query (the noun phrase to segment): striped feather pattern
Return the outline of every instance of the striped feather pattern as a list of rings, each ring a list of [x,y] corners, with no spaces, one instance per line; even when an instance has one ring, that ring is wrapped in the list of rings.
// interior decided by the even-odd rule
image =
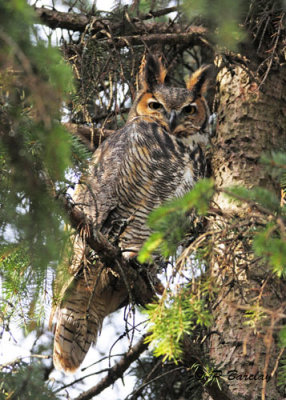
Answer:
[[[126,258],[135,256],[151,233],[146,221],[149,213],[169,199],[182,196],[191,189],[198,180],[204,176],[206,167],[204,154],[199,144],[206,144],[208,137],[208,109],[205,101],[195,87],[197,81],[205,91],[206,68],[203,69],[203,79],[199,73],[189,82],[189,89],[163,87],[164,70],[159,61],[153,57],[151,64],[147,57],[146,65],[141,73],[142,90],[138,94],[125,127],[106,139],[93,155],[88,172],[77,185],[73,198],[75,205],[93,221],[94,227],[120,248]],[[79,367],[92,343],[95,343],[105,317],[128,302],[128,292],[122,281],[107,266],[103,266],[85,241],[86,232],[78,232],[74,237],[73,254],[69,270],[74,278],[67,288],[58,308],[54,345],[54,364],[56,368],[71,372]],[[189,103],[193,103],[190,109],[196,115],[187,116],[186,107]],[[148,110],[150,100],[156,105]],[[149,75],[154,67],[154,76]],[[148,96],[144,96],[144,92],[148,92]]]

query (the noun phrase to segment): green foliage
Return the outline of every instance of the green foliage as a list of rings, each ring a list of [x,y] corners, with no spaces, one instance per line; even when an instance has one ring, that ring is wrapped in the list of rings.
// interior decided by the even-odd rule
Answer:
[[[46,400],[55,400],[59,398],[48,387],[45,381],[45,377],[44,375],[45,371],[38,361],[28,363],[19,360],[11,369],[7,367],[0,371],[0,399],[29,400],[33,400],[37,399]]]
[[[265,155],[267,154],[262,155],[261,160],[262,163],[266,166],[267,170],[271,175],[275,180],[276,178],[279,182],[280,180],[281,187],[285,192],[286,188],[286,153],[278,152],[273,152],[270,154]],[[285,207],[283,211],[285,215]]]
[[[286,275],[286,239],[285,230],[286,226],[285,215],[285,205],[280,200],[277,195],[271,191],[261,187],[249,189],[242,187],[234,187],[227,190],[227,194],[236,201],[249,203],[253,207],[257,207],[261,214],[260,220],[253,233],[252,247],[255,255],[271,267],[274,274],[279,278],[285,279]],[[269,173],[274,179],[279,181],[282,191],[285,191],[286,185],[286,153],[274,152],[269,155],[262,155],[261,162],[265,164]],[[256,331],[263,325],[268,318],[263,308],[258,305],[246,311],[247,322],[245,323],[250,326]],[[281,365],[278,371],[278,384],[285,387],[286,373],[286,364],[285,359],[281,361]],[[279,333],[280,345],[286,347],[286,328],[284,325]]]
[[[229,0],[184,0],[183,7],[186,14],[189,18],[200,17],[206,18],[213,29],[214,33],[213,37],[218,46],[225,47],[230,50],[236,50],[237,44],[243,40],[246,36],[241,26],[241,21],[243,20],[244,6],[245,2],[242,0],[235,1],[230,3]]]
[[[83,172],[88,166],[88,162],[87,162],[90,158],[91,157],[91,153],[87,148],[76,136],[72,136],[71,141],[71,154],[73,166],[75,172]]]
[[[204,385],[212,384],[217,386],[221,389],[220,381],[218,377],[217,376],[217,366],[212,366],[208,364],[203,365],[203,366],[197,363],[194,363],[191,368],[195,373],[200,375],[202,380],[204,383]]]
[[[283,233],[281,237],[282,232],[280,231],[279,227],[272,222],[272,223],[267,224],[266,228],[262,230],[256,235],[254,239],[253,246],[255,252],[257,256],[260,256],[271,265],[275,274],[279,277],[286,277],[286,266],[285,262],[286,258],[286,239]]]
[[[251,327],[256,334],[258,330],[259,330],[259,328],[267,318],[267,316],[265,312],[262,307],[261,307],[257,304],[245,311],[245,315],[246,319],[245,324]]]
[[[0,119],[1,126],[0,137],[0,218],[1,222],[0,239],[2,246],[14,243],[17,250],[19,245],[27,249],[29,264],[35,268],[47,266],[50,261],[58,258],[61,242],[63,218],[61,209],[54,199],[54,191],[65,179],[66,172],[71,165],[71,141],[70,136],[60,123],[60,111],[64,102],[73,88],[72,71],[64,61],[58,50],[38,39],[36,30],[33,25],[36,21],[32,8],[23,0],[14,0],[10,2],[0,1],[0,18],[1,22],[0,41]]]
[[[253,206],[266,215],[264,226],[260,224],[256,228],[253,239],[253,249],[257,257],[260,257],[272,267],[274,273],[279,277],[286,277],[286,263],[285,265],[286,256],[285,217],[285,206],[281,205],[280,200],[275,193],[265,188],[257,187],[250,189],[238,186],[226,190],[227,195],[235,201],[242,203],[246,202]],[[264,155],[261,161],[268,166],[269,170],[274,178],[280,180],[281,187],[283,188],[283,179],[285,178],[286,158],[285,154],[279,152],[277,153],[272,153],[271,156]]]
[[[156,356],[164,356],[164,359],[172,359],[176,362],[182,356],[181,340],[184,334],[191,334],[192,330],[197,326],[210,326],[211,317],[206,307],[204,300],[191,295],[189,289],[184,289],[173,295],[165,293],[159,302],[148,305],[147,309],[147,313],[149,317],[149,329],[150,334],[146,340],[152,344]],[[181,198],[170,201],[161,207],[153,211],[149,216],[148,223],[152,229],[153,233],[143,246],[137,259],[141,262],[145,262],[151,259],[152,253],[159,250],[162,255],[166,258],[175,254],[177,247],[180,242],[191,228],[191,222],[194,217],[194,210],[196,210],[197,214],[202,216],[206,214],[208,210],[209,204],[214,192],[214,186],[212,180],[205,179],[198,182],[192,190]]]
[[[279,335],[279,337],[281,344],[282,347],[286,347],[286,326],[285,326],[280,330]]]
[[[280,366],[278,370],[278,385],[284,387],[285,389],[286,375],[286,360],[285,355],[280,362]],[[284,348],[286,347],[286,326],[285,326],[280,330],[279,334],[279,338],[281,347]]]
[[[285,388],[286,376],[286,359],[284,358],[283,358],[280,363],[280,366],[278,370],[278,386],[281,386]]]
[[[269,171],[271,171],[272,176],[280,176],[286,169],[286,153],[280,152],[271,152],[271,154],[263,154],[261,158],[261,162],[269,166]]]
[[[272,267],[273,273],[280,277],[286,277],[286,250],[285,221],[283,217],[283,209],[280,204],[280,200],[276,194],[266,188],[256,187],[249,189],[238,186],[225,189],[226,195],[235,202],[248,203],[260,216],[249,232],[254,254]],[[162,300],[155,304],[150,305],[147,312],[150,320],[149,330],[151,335],[146,339],[155,347],[155,356],[163,356],[167,359],[179,360],[181,353],[180,340],[185,333],[190,334],[196,325],[208,326],[211,320],[204,302],[200,299],[186,295],[187,292],[182,292],[175,295],[163,295]],[[169,202],[151,213],[148,221],[153,233],[143,247],[138,258],[140,262],[145,262],[150,260],[153,252],[160,252],[165,258],[174,254],[178,245],[190,227],[187,217],[193,209],[200,215],[205,215],[208,211],[209,203],[215,189],[211,180],[203,180],[198,182],[194,189],[183,197]],[[264,310],[257,305],[246,312],[247,319],[246,324],[257,330],[264,324],[266,316]],[[279,153],[267,162],[276,168],[275,177],[282,177],[285,167],[283,154]],[[204,258],[208,248],[202,247],[196,256]],[[199,285],[201,291],[203,286]],[[284,334],[282,330],[282,339]]]
[[[147,13],[151,11],[149,10],[159,9],[163,9],[170,6],[170,1],[168,0],[161,0],[154,2],[154,0],[141,0],[139,3],[139,8],[140,12],[145,13]],[[158,19],[159,21],[161,20],[159,19]]]
[[[152,229],[153,233],[143,246],[138,257],[139,262],[144,263],[151,259],[151,256],[153,252],[159,249],[161,253],[164,257],[169,257],[175,253],[179,243],[184,237],[190,228],[191,220],[189,216],[193,209],[195,209],[199,215],[205,215],[208,209],[209,202],[214,192],[213,182],[207,178],[203,180],[199,181],[191,191],[181,198],[170,201],[161,207],[155,210],[149,215],[148,222],[149,225]]]
[[[144,312],[148,314],[149,319],[148,330],[151,334],[146,338],[146,342],[151,342],[154,349],[154,356],[164,356],[163,361],[167,359],[177,361],[181,358],[182,354],[181,340],[184,334],[191,335],[195,327],[200,326],[210,327],[211,320],[211,316],[203,300],[192,295],[189,288],[182,290],[176,295],[167,295],[167,292],[160,301],[156,303],[149,304]]]
[[[56,191],[66,186],[66,174],[73,167],[72,160],[83,156],[83,151],[78,151],[79,147],[61,124],[61,110],[66,103],[73,88],[73,77],[71,69],[64,60],[58,49],[53,48],[39,39],[35,26],[36,20],[33,9],[25,0],[16,0],[6,1],[0,0],[0,200],[0,224],[1,328],[1,333],[10,332],[13,326],[22,327],[24,334],[39,331],[43,321],[52,274],[52,268],[60,258],[65,239],[63,227],[65,215],[56,198]],[[10,368],[2,370],[0,378],[0,397],[19,399],[55,399],[52,393],[44,384],[44,370],[36,363],[27,364],[20,362]]]
[[[70,165],[70,160],[71,156],[70,145],[71,140],[70,136],[62,126],[58,124],[50,132],[49,136],[43,140],[43,147],[45,150],[43,156],[43,161],[47,168],[48,173],[51,179],[55,181],[64,179],[66,170]]]
[[[236,201],[241,202],[247,202],[256,203],[270,212],[281,212],[280,201],[277,197],[277,195],[271,191],[265,188],[261,187],[255,187],[251,189],[248,189],[244,187],[239,186],[235,186],[227,189],[227,194],[231,197]]]
[[[18,326],[24,327],[25,334],[41,326],[45,316],[45,307],[47,300],[47,273],[43,268],[33,267],[30,262],[29,248],[22,245],[12,245],[0,247],[1,270],[2,284],[0,308],[3,326],[9,329],[9,325],[10,321],[16,322]]]

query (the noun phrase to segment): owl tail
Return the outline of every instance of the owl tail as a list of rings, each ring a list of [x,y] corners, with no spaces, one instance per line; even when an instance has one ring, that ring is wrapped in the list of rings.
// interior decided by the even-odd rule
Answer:
[[[96,343],[97,337],[100,332],[104,318],[109,314],[122,306],[128,296],[126,288],[114,274],[111,270],[99,268],[95,266],[91,266],[76,276],[66,290],[58,311],[58,317],[55,331],[53,361],[56,368],[68,372],[74,372],[81,364],[91,344]]]

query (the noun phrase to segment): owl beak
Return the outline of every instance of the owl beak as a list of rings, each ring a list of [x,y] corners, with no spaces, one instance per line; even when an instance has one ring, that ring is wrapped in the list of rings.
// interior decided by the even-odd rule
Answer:
[[[169,126],[171,131],[173,131],[177,124],[177,114],[175,110],[172,110],[169,117]]]

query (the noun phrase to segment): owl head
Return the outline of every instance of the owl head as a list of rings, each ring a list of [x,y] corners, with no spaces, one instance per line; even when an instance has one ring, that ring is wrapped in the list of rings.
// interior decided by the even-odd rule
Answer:
[[[160,59],[150,54],[146,58],[144,57],[140,68],[139,77],[139,82],[140,88],[129,114],[128,120],[129,122],[139,117],[151,122],[152,121],[157,123],[164,127],[168,132],[187,144],[188,141],[206,143],[208,140],[208,132],[209,110],[204,96],[206,93],[213,76],[213,66],[209,65],[203,66],[190,76],[186,83],[186,88],[170,87],[165,84],[165,78],[167,72]]]

